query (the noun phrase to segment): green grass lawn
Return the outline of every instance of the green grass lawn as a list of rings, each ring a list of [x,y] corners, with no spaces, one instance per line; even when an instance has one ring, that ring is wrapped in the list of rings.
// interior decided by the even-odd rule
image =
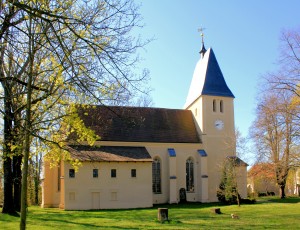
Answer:
[[[255,204],[238,206],[234,205],[230,206],[220,206],[217,204],[198,204],[162,205],[147,209],[117,210],[83,211],[65,211],[57,209],[43,209],[39,207],[29,207],[27,219],[27,229],[36,229],[40,230],[49,229],[67,229],[71,230],[80,229],[300,229],[300,197],[295,197],[283,200],[276,198],[265,198]],[[0,229],[19,229],[19,218],[5,214],[0,214]],[[157,221],[157,208],[169,208],[169,216],[170,222],[161,223]],[[222,214],[215,214],[211,212],[211,208],[221,208]],[[232,219],[230,215],[232,213],[238,214],[239,219]]]

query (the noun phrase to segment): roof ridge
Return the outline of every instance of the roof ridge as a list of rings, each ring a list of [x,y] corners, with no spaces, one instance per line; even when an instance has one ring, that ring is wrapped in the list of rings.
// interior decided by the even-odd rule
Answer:
[[[158,107],[148,107],[144,106],[146,107],[140,106],[131,106],[125,105],[127,106],[117,105],[90,105],[90,107],[96,106],[97,107],[117,108],[129,108],[136,109],[134,108],[139,109],[146,109],[163,110],[172,110],[183,111],[181,110],[185,111],[185,109],[176,108],[172,108]]]

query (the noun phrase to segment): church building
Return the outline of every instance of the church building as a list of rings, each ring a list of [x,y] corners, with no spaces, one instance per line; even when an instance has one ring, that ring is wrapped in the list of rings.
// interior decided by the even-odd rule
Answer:
[[[186,202],[213,202],[218,201],[216,194],[220,183],[222,172],[221,167],[227,157],[235,158],[239,162],[238,173],[238,189],[242,198],[247,197],[247,164],[236,157],[234,114],[234,96],[227,85],[212,48],[206,50],[203,43],[200,53],[200,59],[196,65],[184,109],[176,109],[141,107],[103,106],[94,106],[87,109],[79,110],[79,114],[86,126],[92,129],[100,138],[92,147],[85,144],[69,146],[71,157],[83,163],[76,172],[71,164],[65,161],[55,168],[50,168],[49,163],[45,162],[42,201],[42,207],[57,207],[68,210],[111,209],[152,207],[153,204]]]

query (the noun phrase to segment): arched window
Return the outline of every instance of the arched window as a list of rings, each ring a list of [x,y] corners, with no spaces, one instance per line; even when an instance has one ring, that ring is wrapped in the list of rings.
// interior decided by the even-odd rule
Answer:
[[[221,100],[220,103],[220,112],[223,113],[223,108],[224,110],[223,105],[223,100]]]
[[[188,158],[186,162],[186,191],[189,192],[194,192],[194,165],[193,160],[192,158]]]
[[[214,98],[213,103],[213,112],[216,112],[216,100]]]
[[[153,193],[157,194],[161,193],[161,163],[159,158],[157,157],[155,158],[154,159],[152,165],[152,187]]]

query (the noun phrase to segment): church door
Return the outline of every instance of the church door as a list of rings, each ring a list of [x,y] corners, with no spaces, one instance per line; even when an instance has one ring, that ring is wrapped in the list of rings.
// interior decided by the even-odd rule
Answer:
[[[100,209],[100,192],[92,192],[92,209]]]

